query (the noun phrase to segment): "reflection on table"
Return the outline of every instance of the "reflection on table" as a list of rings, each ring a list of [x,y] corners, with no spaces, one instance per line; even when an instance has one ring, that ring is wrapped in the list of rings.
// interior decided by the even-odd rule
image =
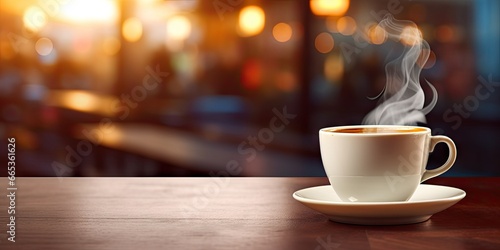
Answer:
[[[123,124],[110,122],[105,124],[81,124],[75,131],[75,136],[81,141],[89,140],[100,146],[118,150],[154,159],[180,167],[207,173],[215,173],[226,170],[236,164],[242,171],[235,175],[242,176],[320,176],[324,175],[319,157],[295,155],[270,149],[260,151],[247,144],[243,147],[239,144],[211,140],[209,136],[204,138],[189,132],[159,126],[143,124]]]

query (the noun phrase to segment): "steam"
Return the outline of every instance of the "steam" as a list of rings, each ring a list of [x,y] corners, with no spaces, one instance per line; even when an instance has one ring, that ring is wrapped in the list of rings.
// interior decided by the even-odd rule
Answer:
[[[437,102],[437,90],[426,80],[433,93],[433,100],[424,108],[425,96],[419,81],[419,77],[423,66],[429,57],[430,47],[428,43],[423,39],[421,34],[417,27],[413,22],[409,21],[396,20],[392,15],[388,15],[377,25],[384,30],[387,35],[388,39],[392,39],[405,44],[405,48],[402,54],[396,59],[388,63],[385,69],[387,78],[386,85],[380,94],[373,99],[380,98],[379,104],[376,108],[366,115],[363,120],[363,124],[383,125],[413,125],[426,122],[425,115],[431,111]]]

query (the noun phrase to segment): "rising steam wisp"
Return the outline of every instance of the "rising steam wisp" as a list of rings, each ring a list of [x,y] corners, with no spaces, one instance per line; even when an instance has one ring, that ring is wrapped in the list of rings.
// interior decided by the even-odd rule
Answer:
[[[379,96],[380,100],[380,104],[373,110],[364,117],[363,124],[384,125],[413,125],[426,122],[425,115],[430,112],[437,102],[437,92],[431,83],[427,82],[433,93],[433,100],[424,108],[425,97],[424,92],[420,84],[419,78],[422,68],[429,56],[430,51],[428,43],[422,37],[422,35],[415,24],[410,21],[403,21],[394,19],[392,15],[388,15],[378,24],[386,33],[389,39],[403,42],[405,45],[405,50],[398,58],[388,63],[385,69],[387,78],[385,88]]]

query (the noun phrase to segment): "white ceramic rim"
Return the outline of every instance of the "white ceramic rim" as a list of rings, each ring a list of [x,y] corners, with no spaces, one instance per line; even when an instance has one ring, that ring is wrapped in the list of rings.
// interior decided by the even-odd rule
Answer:
[[[320,134],[326,134],[324,135],[332,134],[344,136],[381,136],[398,135],[421,134],[430,134],[431,132],[430,128],[421,126],[397,125],[346,125],[344,126],[336,126],[321,128],[319,131]],[[423,129],[424,131],[401,132],[387,133],[347,133],[327,131],[328,130],[352,129],[355,128],[377,128],[375,127],[382,128],[393,128],[391,129],[399,128],[411,130],[412,129]]]
[[[422,200],[412,201],[399,201],[377,202],[354,202],[332,201],[317,200],[305,197],[298,194],[299,192],[320,187],[327,186],[331,188],[331,185],[325,185],[313,187],[305,188],[297,191],[292,194],[293,198],[299,201],[308,203],[312,204],[325,205],[348,206],[364,206],[368,205],[375,206],[398,205],[407,205],[424,203],[435,202],[442,202],[460,200],[466,196],[466,192],[463,190],[458,188],[447,186],[427,184],[420,184],[420,186],[425,186],[433,188],[449,189],[457,192],[457,194],[453,196],[437,199]],[[334,192],[333,189],[332,187],[332,192]]]

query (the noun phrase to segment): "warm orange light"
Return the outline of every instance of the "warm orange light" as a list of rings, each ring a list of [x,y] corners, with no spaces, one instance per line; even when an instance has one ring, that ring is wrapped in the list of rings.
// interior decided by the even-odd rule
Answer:
[[[74,92],[72,93],[67,95],[63,98],[63,102],[69,107],[72,109],[82,111],[92,111],[100,108],[100,103],[96,96],[83,92]]]
[[[343,61],[341,57],[337,55],[331,55],[327,57],[327,58],[324,65],[324,70],[325,78],[331,81],[337,82],[341,79],[344,72],[344,65]]]
[[[92,38],[87,34],[83,34],[81,35],[77,35],[73,41],[73,48],[74,56],[76,56],[82,58],[82,59],[90,54],[89,52],[90,52],[93,46]]]
[[[123,130],[123,129],[120,130],[113,126],[99,126],[99,131],[104,135],[102,139],[102,143],[108,145],[115,145],[115,147],[122,146],[124,145],[124,135],[126,134]]]
[[[151,5],[149,6],[154,5],[152,6],[160,4],[165,1],[163,0],[137,0],[140,5]]]
[[[293,32],[291,27],[289,24],[283,23],[277,23],[273,28],[273,37],[279,42],[285,42],[289,41],[291,37]]]
[[[62,4],[58,5],[59,10],[56,14],[56,18],[69,22],[78,23],[98,22],[107,23],[116,21],[118,17],[118,8],[115,0],[72,0]]]
[[[34,31],[32,32],[38,31],[45,26],[47,22],[47,18],[48,18],[44,11],[40,8],[35,6],[31,6],[24,11],[23,18],[23,23],[24,27],[30,31]]]
[[[262,32],[265,24],[265,14],[261,7],[255,6],[246,6],[240,11],[239,16],[239,34],[244,37],[253,36],[258,34]]]
[[[313,14],[320,16],[340,16],[344,15],[347,11],[349,7],[349,0],[310,0],[310,7]]]
[[[106,55],[111,56],[117,54],[121,47],[120,40],[114,37],[108,37],[104,39],[102,46],[103,51]]]
[[[331,51],[333,49],[334,45],[334,40],[332,36],[329,33],[325,32],[321,32],[315,39],[315,48],[321,53],[327,53]]]
[[[59,93],[57,91],[53,93],[54,96],[53,100],[58,99],[56,102],[61,106],[69,109],[86,112],[92,112],[101,109],[100,104],[99,98],[97,96],[85,91],[74,91],[64,92]]]
[[[376,44],[379,45],[385,42],[387,38],[387,34],[385,30],[381,27],[378,25],[373,25],[369,27],[368,32],[368,36],[369,40],[372,44]]]
[[[401,42],[406,45],[409,46],[414,46],[421,43],[422,41],[422,34],[420,30],[416,27],[412,26],[406,26],[403,30],[401,34]]]
[[[35,49],[39,55],[44,56],[48,55],[52,52],[53,48],[53,44],[51,40],[48,38],[39,38],[35,44]]]
[[[141,22],[138,18],[134,17],[132,17],[125,20],[122,27],[122,34],[125,40],[129,41],[130,42],[135,42],[139,40],[142,36],[143,32],[143,27]]]
[[[337,29],[341,34],[346,36],[354,34],[357,28],[357,26],[356,22],[352,17],[348,16],[346,16],[339,18],[337,21]]]
[[[190,35],[192,31],[192,25],[190,20],[186,17],[181,15],[177,15],[172,17],[167,20],[167,38],[169,39],[178,40],[182,40],[180,41],[187,39]]]
[[[283,71],[275,74],[274,82],[278,88],[279,89],[284,92],[293,92],[297,87],[297,78],[293,72],[289,71]]]
[[[94,93],[88,91],[76,90],[65,91],[61,90],[51,90],[45,97],[45,103],[49,106],[54,106],[72,110],[91,113],[95,114],[99,114],[111,117],[116,114],[114,108],[117,101],[115,97],[104,95],[98,95]]]
[[[12,47],[7,38],[4,39],[0,38],[0,58],[7,60],[11,59],[14,57],[15,53]]]

